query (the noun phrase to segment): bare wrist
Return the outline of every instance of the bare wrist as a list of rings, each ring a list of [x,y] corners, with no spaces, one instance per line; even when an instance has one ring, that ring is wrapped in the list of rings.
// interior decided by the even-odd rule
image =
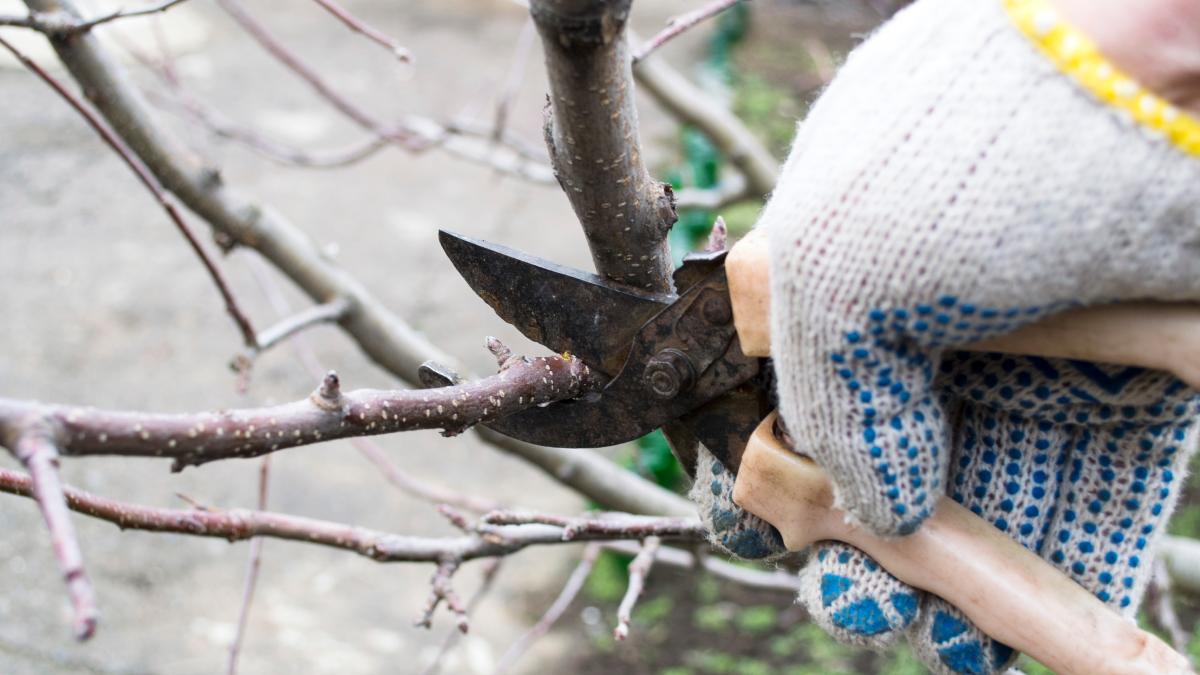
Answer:
[[[1142,85],[1178,107],[1200,114],[1200,0],[1048,0],[1064,18],[1092,39],[1100,51],[1116,66]]]

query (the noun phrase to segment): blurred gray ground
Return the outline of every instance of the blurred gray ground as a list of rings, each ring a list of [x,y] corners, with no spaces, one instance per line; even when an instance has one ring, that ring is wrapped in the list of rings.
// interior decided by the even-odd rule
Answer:
[[[239,396],[227,365],[240,341],[207,277],[173,227],[123,165],[57,97],[22,69],[0,69],[0,395],[116,408],[173,411],[266,404],[304,396],[315,386],[286,345],[261,358],[248,393]],[[571,211],[557,188],[531,185],[434,151],[418,158],[390,150],[347,170],[313,171],[283,168],[162,114],[200,153],[216,158],[237,190],[280,209],[402,316],[479,373],[493,368],[483,336],[498,333],[517,349],[533,349],[498,320],[458,278],[435,242],[438,226],[511,244],[571,265],[591,265]],[[120,533],[114,526],[81,517],[75,519],[102,613],[99,635],[85,646],[69,639],[64,591],[34,502],[6,496],[0,499],[0,673],[222,673],[239,606],[249,544],[145,533]],[[509,0],[356,0],[346,5],[411,48],[416,66],[399,68],[382,50],[348,32],[313,3],[275,1],[246,4],[347,94],[383,118],[409,111],[444,118],[467,111],[489,120],[526,14]],[[412,627],[428,591],[429,565],[377,564],[348,553],[269,540],[242,660],[244,673],[410,673],[426,665],[453,624],[440,614],[432,632]],[[181,7],[165,34],[182,49],[178,65],[192,91],[224,112],[281,140],[330,149],[362,136],[246,38],[212,3],[196,0]],[[431,506],[394,490],[348,443],[332,443],[281,452],[272,461],[271,509],[411,534],[453,535]],[[381,440],[391,458],[417,477],[539,509],[574,513],[584,504],[535,470],[467,437],[446,440],[433,433],[413,433]],[[258,461],[230,461],[172,475],[166,462],[103,458],[63,462],[68,482],[110,497],[161,506],[183,506],[177,492],[216,507],[251,506],[255,501]],[[483,673],[524,629],[562,579],[577,551],[564,547],[528,551],[510,559],[443,673]],[[395,383],[334,329],[322,327],[309,337],[325,366],[339,370],[347,387],[388,387]],[[545,79],[536,45],[509,124],[528,139],[538,139]],[[223,263],[259,329],[276,318],[252,277],[243,251]],[[634,22],[645,35],[694,3],[672,0],[639,1]],[[651,162],[660,161],[674,126],[647,104],[641,116]],[[564,659],[563,639],[546,638],[523,662],[527,673]],[[456,587],[468,597],[478,584],[478,562],[459,573]],[[154,45],[145,23],[119,29],[147,49]],[[671,50],[674,59],[694,53],[691,38]],[[2,13],[22,12],[16,0],[0,0]],[[306,301],[288,287],[295,308]]]

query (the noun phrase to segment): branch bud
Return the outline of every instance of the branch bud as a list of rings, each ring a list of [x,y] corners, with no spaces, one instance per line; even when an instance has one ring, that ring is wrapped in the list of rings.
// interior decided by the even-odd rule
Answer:
[[[310,397],[310,400],[321,409],[332,412],[341,410],[342,400],[340,388],[340,379],[336,372],[331,370],[325,376],[321,384],[313,393]]]

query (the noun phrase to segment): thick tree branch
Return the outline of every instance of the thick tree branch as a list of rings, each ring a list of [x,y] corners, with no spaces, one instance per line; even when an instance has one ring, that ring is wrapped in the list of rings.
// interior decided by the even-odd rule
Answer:
[[[546,138],[554,171],[582,226],[598,273],[619,282],[654,291],[670,291],[672,266],[666,235],[676,219],[672,188],[651,178],[642,158],[628,52],[624,33],[631,0],[533,0],[529,7],[541,35],[550,85]]]
[[[342,393],[337,375],[331,371],[308,399],[265,408],[177,414],[113,411],[0,399],[0,431],[10,431],[35,419],[54,431],[63,456],[114,455],[174,458],[173,470],[221,459],[258,456],[282,449],[342,438],[434,428],[442,428],[447,435],[455,435],[476,424],[536,405],[575,397],[598,385],[589,368],[578,359],[557,357],[513,358],[498,374],[482,380],[429,390],[361,390]]]

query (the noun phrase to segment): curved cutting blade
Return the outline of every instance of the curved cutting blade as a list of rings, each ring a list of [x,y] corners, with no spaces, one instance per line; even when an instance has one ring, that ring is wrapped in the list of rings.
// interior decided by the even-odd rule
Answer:
[[[614,284],[597,275],[566,267],[502,246],[442,230],[438,234],[444,251],[471,288],[504,320],[530,339],[557,352],[570,352],[611,379],[620,371],[634,336],[645,323],[674,300],[674,296],[641,292]]]

